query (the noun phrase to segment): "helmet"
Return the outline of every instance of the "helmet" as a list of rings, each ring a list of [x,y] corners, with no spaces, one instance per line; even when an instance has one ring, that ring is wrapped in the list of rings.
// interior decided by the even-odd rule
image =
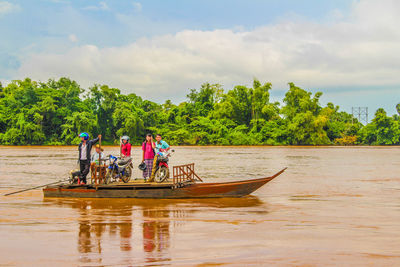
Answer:
[[[79,137],[84,137],[84,140],[88,140],[89,138],[89,134],[85,132],[81,132],[83,133],[80,133]]]
[[[124,136],[120,139],[123,140],[129,141],[130,140],[129,136]]]
[[[147,167],[145,162],[143,162],[139,164],[138,168],[143,171],[145,171]]]

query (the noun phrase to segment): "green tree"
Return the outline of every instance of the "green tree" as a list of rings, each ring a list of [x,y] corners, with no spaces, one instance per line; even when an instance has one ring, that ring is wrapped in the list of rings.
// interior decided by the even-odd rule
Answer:
[[[142,137],[138,139],[144,139],[144,121],[140,118],[139,113],[135,108],[135,107],[128,103],[124,102],[119,104],[115,110],[112,116],[114,123],[115,129],[117,129],[116,134],[118,136],[128,135],[132,138],[137,137]]]
[[[89,133],[90,137],[94,137],[94,131],[97,125],[97,119],[95,115],[85,111],[83,112],[75,112],[70,116],[66,116],[66,121],[61,127],[63,131],[62,132],[61,138],[63,138],[66,144],[77,144],[80,142],[79,133],[84,132]]]
[[[327,126],[328,118],[326,114],[321,113],[321,108],[319,104],[319,99],[323,93],[317,92],[313,97],[311,92],[308,92],[296,86],[292,83],[289,83],[290,89],[286,94],[284,100],[285,105],[282,109],[282,112],[288,122],[287,127],[289,144],[300,145],[304,145],[308,144],[315,145],[329,144],[330,141],[324,128]]]
[[[0,98],[3,98],[4,96],[3,87],[1,81],[0,83]]]
[[[228,91],[228,93],[223,95],[220,103],[216,103],[215,108],[216,110],[214,114],[215,118],[221,119],[225,118],[230,119],[239,125],[249,125],[251,120],[252,108],[252,97],[249,88],[242,86],[235,86],[233,90]]]
[[[207,116],[214,109],[214,105],[220,101],[221,96],[223,92],[221,85],[215,84],[203,83],[199,91],[195,89],[191,89],[191,92],[186,96],[189,100],[189,104],[192,105],[191,109],[193,116]]]
[[[261,82],[254,78],[252,88],[237,86],[225,92],[219,84],[204,83],[198,90],[192,89],[187,96],[187,101],[175,105],[168,99],[163,105],[143,99],[135,94],[122,94],[120,90],[106,85],[94,85],[85,91],[74,81],[67,78],[51,79],[46,82],[36,82],[28,78],[13,81],[6,86],[0,85],[0,144],[18,145],[31,144],[75,144],[79,142],[78,134],[83,131],[89,132],[92,136],[101,133],[106,143],[116,143],[120,135],[129,135],[134,144],[141,144],[146,132],[160,133],[172,144],[209,145],[242,145],[246,144],[291,145],[350,144],[381,144],[388,145],[399,144],[400,128],[400,103],[396,107],[399,114],[389,117],[383,109],[379,109],[370,123],[364,126],[349,114],[330,102],[323,108],[318,101],[322,94],[318,92],[313,94],[290,83],[281,108],[279,102],[270,103],[271,84]]]
[[[386,111],[381,108],[376,111],[374,119],[372,121],[376,128],[376,144],[382,145],[388,145],[399,144],[400,142],[400,133],[399,122],[390,117],[388,117]]]

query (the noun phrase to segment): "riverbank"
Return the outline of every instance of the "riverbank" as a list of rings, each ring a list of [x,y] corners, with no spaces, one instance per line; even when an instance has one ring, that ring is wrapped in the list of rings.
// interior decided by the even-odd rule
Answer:
[[[254,147],[255,148],[265,147],[276,148],[328,148],[332,147],[338,148],[342,147],[343,148],[354,148],[365,147],[378,148],[380,147],[385,148],[396,147],[400,147],[400,145],[172,145],[170,146],[175,148],[179,147],[200,148],[219,148],[217,147],[226,148],[238,148],[243,147],[250,148]],[[0,148],[64,148],[77,147],[77,145],[0,145]],[[111,148],[120,147],[117,145],[103,145],[102,143],[102,147],[113,147]],[[132,147],[141,147],[141,145],[132,145]]]

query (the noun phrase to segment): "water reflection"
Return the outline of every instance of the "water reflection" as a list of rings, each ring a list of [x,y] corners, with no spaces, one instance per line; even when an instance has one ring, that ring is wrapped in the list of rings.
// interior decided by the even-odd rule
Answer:
[[[70,206],[78,211],[79,214],[77,218],[78,222],[78,251],[81,255],[80,260],[82,262],[102,262],[103,247],[102,247],[104,239],[111,237],[111,239],[119,239],[120,252],[127,252],[131,251],[132,245],[132,235],[133,231],[132,216],[132,207],[123,203],[115,203],[111,201],[101,201],[83,200],[79,201],[69,200],[58,200],[54,203],[65,206]],[[108,237],[104,235],[108,233]]]
[[[246,197],[248,198],[220,199],[178,200],[152,200],[130,199],[44,199],[43,201],[49,204],[53,204],[63,207],[71,207],[78,212],[77,220],[78,226],[77,249],[80,255],[80,262],[89,263],[106,264],[102,261],[106,254],[113,253],[120,259],[127,259],[123,264],[132,264],[132,256],[130,252],[141,249],[140,253],[145,254],[140,259],[147,263],[162,262],[167,262],[171,260],[169,251],[171,239],[171,235],[179,232],[177,228],[183,227],[195,212],[211,208],[221,209],[251,207],[259,206],[264,204],[256,197]],[[118,245],[120,250],[115,250]]]
[[[170,219],[169,221],[170,211],[168,210],[159,210],[143,209],[143,217],[144,221],[142,226],[143,228],[143,249],[146,253],[146,258],[147,262],[154,262],[170,260],[170,259],[162,256],[165,255],[164,251],[168,250],[170,241]]]

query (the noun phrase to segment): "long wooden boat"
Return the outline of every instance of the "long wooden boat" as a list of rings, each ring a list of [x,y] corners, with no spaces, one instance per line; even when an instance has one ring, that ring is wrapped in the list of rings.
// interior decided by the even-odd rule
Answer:
[[[216,183],[196,183],[193,177],[195,175],[194,171],[186,171],[186,176],[193,179],[187,179],[183,181],[174,177],[173,182],[169,183],[148,183],[140,182],[109,184],[107,185],[103,184],[95,185],[91,184],[87,185],[67,185],[49,186],[43,189],[44,197],[57,197],[80,198],[142,198],[165,199],[200,198],[242,197],[248,195],[284,172],[285,168],[269,177],[239,181]]]

